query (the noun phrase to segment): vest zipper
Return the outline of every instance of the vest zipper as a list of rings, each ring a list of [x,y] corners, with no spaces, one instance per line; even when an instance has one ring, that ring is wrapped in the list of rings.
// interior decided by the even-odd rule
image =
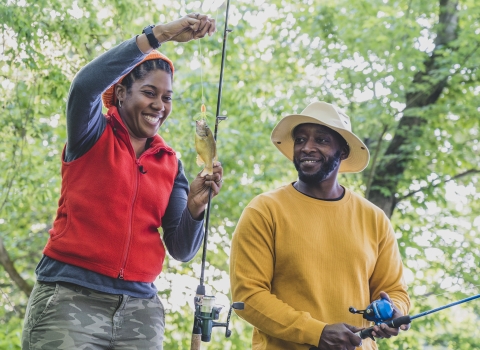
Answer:
[[[140,173],[138,168],[139,166],[139,159],[135,159],[134,167],[135,179],[134,195],[132,201],[129,216],[129,224],[128,239],[127,243],[122,260],[121,266],[118,277],[120,279],[124,279],[124,271],[128,253],[132,237],[133,225],[133,214],[136,200],[138,193],[138,189],[139,175]]]

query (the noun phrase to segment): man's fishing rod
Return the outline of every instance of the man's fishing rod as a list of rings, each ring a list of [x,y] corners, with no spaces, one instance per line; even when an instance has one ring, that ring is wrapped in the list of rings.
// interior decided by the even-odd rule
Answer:
[[[229,329],[229,325],[232,309],[237,309],[242,310],[245,305],[241,302],[234,302],[230,307],[226,322],[224,323],[215,322],[219,317],[221,306],[215,306],[215,297],[205,295],[204,274],[205,268],[209,227],[209,222],[212,196],[210,187],[208,203],[206,208],[205,225],[205,229],[202,254],[201,273],[199,284],[196,291],[196,295],[194,299],[195,309],[194,322],[191,341],[191,350],[200,350],[201,345],[201,341],[208,342],[211,340],[212,327],[226,327],[225,336],[228,337],[232,334]],[[227,36],[232,30],[228,28],[228,19],[230,0],[227,0],[224,31],[223,38],[222,53],[220,73],[214,134],[214,140],[217,141],[218,124],[227,118],[224,116],[220,116],[221,101],[225,58],[226,50]]]
[[[391,328],[397,328],[402,325],[409,324],[415,319],[455,306],[464,303],[480,298],[480,294],[478,294],[440,307],[417,314],[412,316],[408,315],[402,316],[392,320],[384,322],[392,317],[393,313],[393,307],[386,307],[387,303],[391,305],[389,301],[385,299],[376,300],[364,310],[358,311],[352,307],[348,310],[353,313],[361,313],[365,319],[375,322],[377,325],[384,323]],[[373,327],[369,327],[357,333],[362,339],[370,338],[375,341],[375,340],[372,334],[373,330]]]

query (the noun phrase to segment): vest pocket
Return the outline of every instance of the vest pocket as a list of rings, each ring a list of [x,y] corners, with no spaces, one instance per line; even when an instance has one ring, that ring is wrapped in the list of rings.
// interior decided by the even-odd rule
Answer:
[[[50,236],[52,240],[55,240],[61,237],[67,230],[70,223],[70,219],[68,213],[67,202],[65,199],[62,204],[61,202],[57,211],[57,215],[52,228],[50,231]]]

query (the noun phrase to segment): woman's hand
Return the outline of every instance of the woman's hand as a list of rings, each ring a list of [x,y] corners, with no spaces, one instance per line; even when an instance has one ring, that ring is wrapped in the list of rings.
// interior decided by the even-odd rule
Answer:
[[[199,219],[204,211],[207,204],[210,190],[213,198],[219,193],[222,186],[223,170],[220,162],[214,162],[213,167],[213,175],[208,175],[201,177],[199,172],[196,177],[191,183],[187,201],[187,206],[191,214],[194,219]]]
[[[210,37],[216,30],[216,25],[214,19],[202,14],[196,13],[192,13],[174,21],[164,24],[158,24],[153,28],[153,32],[158,41],[161,43],[168,41],[185,42],[192,40],[203,38],[207,33]]]

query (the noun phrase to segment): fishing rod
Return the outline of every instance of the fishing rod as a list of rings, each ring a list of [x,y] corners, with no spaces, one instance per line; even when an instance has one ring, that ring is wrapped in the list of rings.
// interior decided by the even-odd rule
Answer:
[[[195,311],[191,342],[191,350],[200,350],[201,342],[209,342],[211,338],[212,327],[225,327],[225,337],[229,337],[231,333],[229,326],[232,309],[243,310],[244,306],[244,302],[234,302],[230,307],[227,318],[225,323],[216,322],[219,318],[219,314],[223,306],[215,306],[215,296],[205,295],[204,275],[206,260],[211,204],[211,187],[209,190],[209,197],[206,209],[205,224],[205,230],[203,244],[200,281],[196,291],[196,296],[194,297]],[[218,126],[220,122],[226,119],[226,116],[221,116],[220,113],[222,92],[223,78],[226,50],[227,36],[232,30],[228,28],[228,19],[230,0],[227,0],[223,39],[221,63],[217,101],[214,135],[214,140],[217,141]]]
[[[363,318],[373,322],[377,325],[384,323],[391,328],[397,328],[402,325],[409,324],[416,319],[442,310],[464,303],[480,298],[480,294],[479,294],[436,308],[411,316],[407,315],[390,320],[393,315],[393,306],[387,299],[380,299],[375,301],[364,310],[357,310],[352,307],[348,308],[351,313],[356,313],[363,314]],[[373,327],[369,327],[357,333],[362,339],[370,338],[375,341],[375,339],[372,334],[373,330]]]

